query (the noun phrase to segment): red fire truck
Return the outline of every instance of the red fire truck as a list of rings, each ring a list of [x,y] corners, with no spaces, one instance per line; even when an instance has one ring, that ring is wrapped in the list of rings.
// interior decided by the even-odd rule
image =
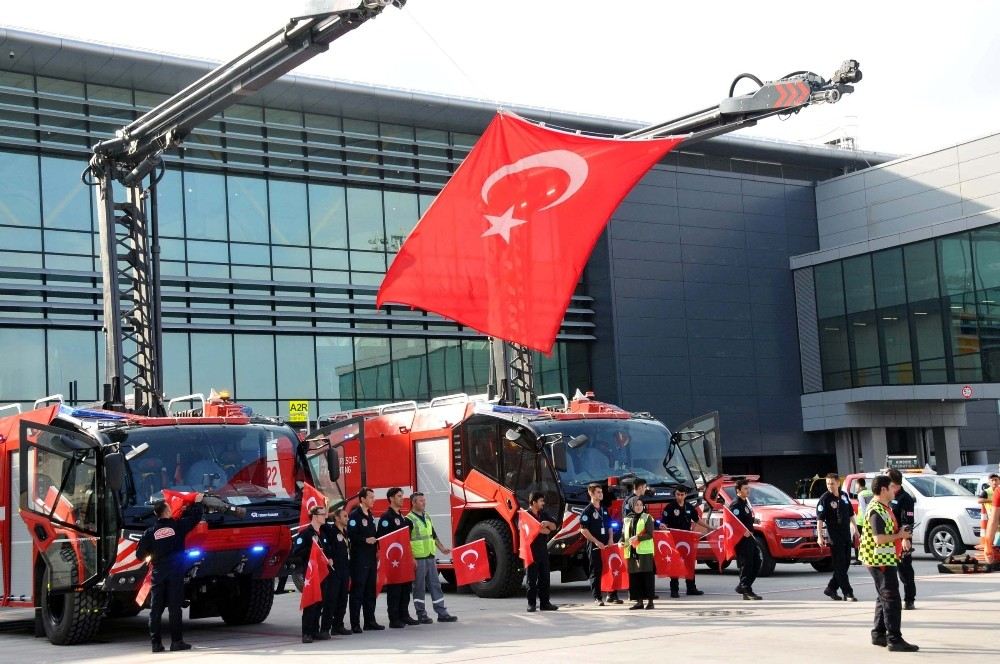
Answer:
[[[297,434],[282,423],[248,417],[241,405],[217,398],[185,416],[154,417],[69,407],[57,402],[0,419],[0,510],[5,518],[0,525],[0,607],[36,608],[36,632],[57,644],[72,644],[93,638],[104,616],[132,616],[141,610],[134,600],[147,570],[147,562],[134,556],[141,533],[155,521],[151,504],[162,497],[163,489],[205,492],[206,519],[187,537],[187,594],[191,618],[218,616],[231,625],[263,622],[272,608],[274,577],[281,571],[290,548],[291,529],[298,526],[301,484],[317,481],[308,471]]]
[[[560,527],[548,544],[553,567],[565,582],[587,577],[579,517],[589,500],[585,487],[592,482],[603,484],[615,527],[619,527],[621,506],[637,477],[646,480],[651,488],[650,511],[657,517],[679,483],[701,487],[719,472],[718,417],[713,413],[685,424],[674,434],[647,413],[632,413],[584,396],[570,400],[558,394],[559,406],[544,408],[507,407],[487,398],[458,394],[421,404],[411,401],[333,414],[330,423],[306,439],[311,470],[328,498],[354,502],[361,486],[376,489],[376,512],[385,508],[385,489],[398,485],[408,494],[416,489],[427,495],[427,509],[444,544],[451,546],[485,537],[492,579],[472,587],[477,596],[502,597],[517,593],[524,572],[517,554],[518,532],[516,524],[518,509],[526,506],[529,493],[540,490],[546,497],[546,509],[555,516]],[[338,481],[328,481],[329,471],[330,450],[334,450],[343,470]],[[446,578],[453,577],[451,561],[441,565]]]

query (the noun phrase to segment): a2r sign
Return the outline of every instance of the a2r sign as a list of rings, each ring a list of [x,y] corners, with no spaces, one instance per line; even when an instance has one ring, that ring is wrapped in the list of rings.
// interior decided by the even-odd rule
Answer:
[[[288,422],[307,422],[309,419],[309,402],[305,400],[293,400],[289,402],[289,413]]]

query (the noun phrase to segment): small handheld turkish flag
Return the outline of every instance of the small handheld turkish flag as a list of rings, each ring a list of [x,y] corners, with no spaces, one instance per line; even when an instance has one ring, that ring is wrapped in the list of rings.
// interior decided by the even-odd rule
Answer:
[[[309,559],[304,579],[300,603],[300,609],[304,609],[323,600],[322,591],[322,584],[329,572],[329,567],[327,559],[317,541],[313,540],[311,547]]]
[[[638,180],[683,138],[624,140],[594,137],[550,129],[505,112],[498,114],[406,240],[389,269],[377,294],[377,307],[393,301],[431,311],[490,335],[545,352],[550,353],[568,304],[591,251],[616,207]]]
[[[695,572],[697,557],[697,546],[700,536],[698,533],[690,531],[674,529],[667,529],[674,541],[674,547],[683,561],[683,573],[676,576],[692,580],[695,578]]]
[[[302,496],[300,511],[300,519],[299,524],[300,528],[305,527],[311,520],[309,513],[313,507],[326,505],[326,497],[317,489],[309,483],[303,483]]]
[[[398,584],[410,582],[415,579],[415,562],[413,558],[408,529],[402,528],[384,536],[378,539],[379,547],[379,568],[384,570],[384,584]]]
[[[462,586],[489,580],[491,577],[485,540],[481,538],[472,542],[453,548],[452,555],[456,579],[456,585]]]
[[[745,526],[727,507],[723,507],[723,523],[722,528],[726,536],[725,543],[727,560],[735,557],[736,545],[739,544],[750,531]]]
[[[720,569],[724,563],[732,557],[727,555],[726,548],[726,537],[724,529],[720,527],[708,533],[705,537],[710,546],[711,551]]]
[[[622,548],[619,544],[604,547],[601,551],[602,563],[601,592],[607,593],[629,589],[629,581],[626,564]]]
[[[680,578],[685,575],[684,556],[677,551],[674,539],[668,531],[656,530],[654,534],[654,558],[656,575],[662,577]]]
[[[197,492],[185,492],[162,489],[163,499],[170,507],[173,519],[179,518],[183,513],[187,506],[194,503],[197,496]]]
[[[525,569],[534,563],[534,557],[531,549],[531,545],[540,532],[540,523],[526,510],[520,509],[518,513],[519,551],[519,556],[524,562]]]

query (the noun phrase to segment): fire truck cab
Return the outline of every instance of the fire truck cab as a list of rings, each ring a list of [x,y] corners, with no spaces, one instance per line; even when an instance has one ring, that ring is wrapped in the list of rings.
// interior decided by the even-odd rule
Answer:
[[[385,490],[398,485],[408,494],[416,489],[427,496],[427,509],[443,544],[449,547],[485,538],[492,578],[471,588],[479,597],[506,597],[519,591],[523,570],[518,554],[517,513],[527,506],[530,492],[544,492],[547,510],[560,526],[548,544],[553,568],[561,571],[563,581],[585,578],[586,568],[579,518],[589,499],[586,486],[594,481],[605,487],[605,501],[619,527],[622,498],[627,497],[636,478],[646,479],[652,493],[646,497],[655,516],[673,496],[673,487],[683,483],[701,488],[718,472],[717,414],[692,421],[674,435],[661,423],[644,413],[633,413],[582,396],[571,400],[559,394],[560,406],[537,409],[500,405],[485,398],[458,394],[419,404],[411,401],[335,414],[306,441],[311,474],[319,478],[319,488],[331,499],[354,503],[362,486],[376,490],[376,514],[386,507]],[[331,448],[343,467],[338,482],[326,481]],[[446,580],[453,580],[453,561],[440,565]]]

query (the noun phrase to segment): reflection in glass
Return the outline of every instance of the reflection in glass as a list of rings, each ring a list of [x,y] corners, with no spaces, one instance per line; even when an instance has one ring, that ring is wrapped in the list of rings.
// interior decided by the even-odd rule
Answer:
[[[34,155],[12,152],[0,151],[0,224],[35,227],[40,225],[39,205],[38,158]]]
[[[41,160],[43,220],[46,227],[90,231],[92,227],[91,220],[91,189],[82,183],[80,175],[82,170],[80,160],[43,156]]]

